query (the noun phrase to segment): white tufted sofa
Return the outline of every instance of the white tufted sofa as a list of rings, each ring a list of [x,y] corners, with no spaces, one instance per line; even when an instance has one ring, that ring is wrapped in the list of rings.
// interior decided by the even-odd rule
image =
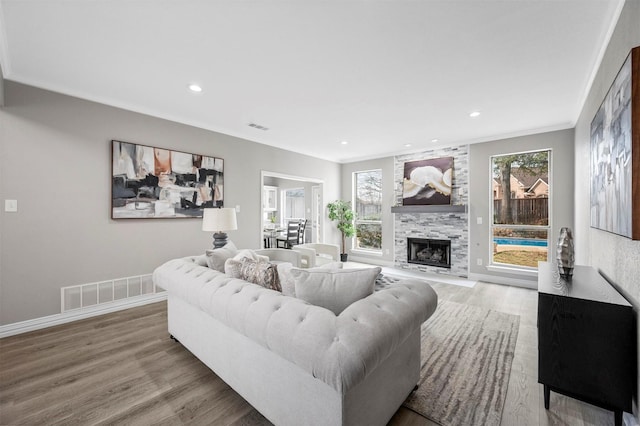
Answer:
[[[414,280],[403,281],[352,304],[337,316],[331,311],[239,279],[233,279],[207,267],[203,256],[171,260],[157,268],[152,275],[155,284],[168,290],[168,327],[171,334],[275,425],[385,425],[418,382],[420,366],[420,326],[436,309],[437,295],[427,283]]]

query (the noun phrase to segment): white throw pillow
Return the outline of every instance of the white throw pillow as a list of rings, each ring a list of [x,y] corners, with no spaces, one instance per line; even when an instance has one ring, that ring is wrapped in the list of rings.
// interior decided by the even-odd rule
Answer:
[[[233,257],[237,254],[237,249],[235,245],[230,241],[224,246],[220,248],[210,250],[206,250],[207,262],[209,268],[219,271],[224,273],[224,269],[226,260]]]
[[[312,304],[326,308],[338,315],[347,307],[357,301],[374,293],[375,280],[382,270],[379,266],[374,268],[352,269],[341,269],[326,271],[315,269],[292,269],[290,273],[295,280],[295,296]]]
[[[243,258],[247,258],[258,261],[263,261],[268,262],[269,260],[268,256],[258,255],[254,250],[248,249],[241,249],[237,251],[237,254],[232,258],[239,261],[243,259]]]
[[[291,274],[291,269],[302,269],[294,267],[290,262],[282,262],[277,264],[277,269],[283,294],[287,296],[296,297],[295,290],[295,278]],[[329,271],[338,269],[342,269],[343,265],[341,262],[331,262],[321,267],[311,268],[315,271]]]

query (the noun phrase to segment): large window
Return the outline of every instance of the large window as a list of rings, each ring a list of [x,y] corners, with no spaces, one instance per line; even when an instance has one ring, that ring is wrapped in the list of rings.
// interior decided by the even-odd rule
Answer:
[[[492,264],[498,266],[506,266],[524,269],[537,269],[538,261],[548,260],[549,234],[549,197],[551,186],[549,174],[550,150],[539,151],[496,156],[492,157],[491,167],[493,172],[492,229]]]
[[[355,222],[356,228],[356,239],[355,248],[360,249],[377,251],[381,251],[382,247],[382,170],[372,170],[354,173],[354,180],[355,208],[356,218]]]
[[[291,220],[305,219],[305,192],[304,188],[297,188],[295,189],[287,189],[282,191],[282,195],[284,216],[284,225]]]

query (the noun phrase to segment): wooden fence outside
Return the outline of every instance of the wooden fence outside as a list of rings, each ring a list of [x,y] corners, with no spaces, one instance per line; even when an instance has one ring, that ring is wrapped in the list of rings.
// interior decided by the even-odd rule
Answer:
[[[530,198],[528,199],[510,199],[512,210],[513,225],[514,224],[537,225],[548,224],[548,198]],[[494,201],[494,213],[498,218],[503,200],[499,199]],[[500,223],[497,219],[495,223]]]

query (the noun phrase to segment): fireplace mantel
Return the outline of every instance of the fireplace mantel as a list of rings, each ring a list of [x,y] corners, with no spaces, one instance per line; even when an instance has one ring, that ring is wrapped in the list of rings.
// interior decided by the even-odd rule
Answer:
[[[460,205],[418,205],[398,206],[394,206],[390,209],[392,213],[442,213],[461,212],[467,212],[467,205],[462,204]]]

